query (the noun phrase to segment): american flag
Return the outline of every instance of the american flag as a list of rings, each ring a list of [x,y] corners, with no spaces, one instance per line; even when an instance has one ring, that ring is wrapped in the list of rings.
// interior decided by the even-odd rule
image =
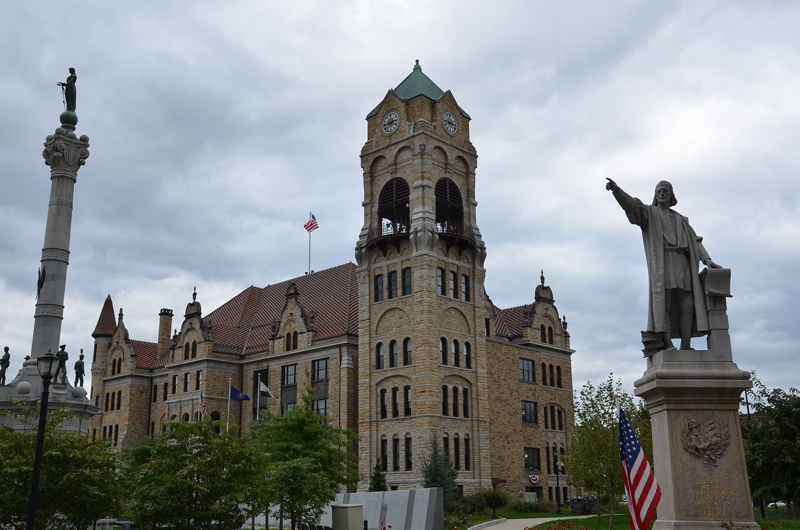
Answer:
[[[209,415],[209,413],[208,408],[201,390],[199,399],[200,407],[202,415]]]
[[[309,212],[310,218],[308,222],[304,224],[304,228],[310,233],[315,230],[319,228],[319,226],[314,215],[310,212],[310,214]]]
[[[661,497],[661,490],[645,455],[629,421],[620,406],[619,411],[619,439],[621,455],[621,463],[631,526],[631,530],[647,530],[651,522]]]

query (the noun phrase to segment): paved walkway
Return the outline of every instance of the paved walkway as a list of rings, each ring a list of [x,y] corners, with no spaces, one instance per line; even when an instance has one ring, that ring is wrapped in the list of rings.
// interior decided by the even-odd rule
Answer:
[[[512,519],[505,522],[487,527],[487,530],[524,530],[526,527],[538,525],[554,521],[566,521],[578,519],[584,519],[598,516],[595,514],[593,515],[583,515],[571,517],[536,518],[522,519]]]

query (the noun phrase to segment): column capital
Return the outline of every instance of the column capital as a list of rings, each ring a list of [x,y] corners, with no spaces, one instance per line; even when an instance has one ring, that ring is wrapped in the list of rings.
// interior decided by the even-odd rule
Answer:
[[[42,154],[46,165],[51,167],[51,177],[59,176],[69,178],[75,181],[77,177],[77,172],[89,156],[89,136],[83,135],[78,138],[74,132],[58,127],[53,134],[47,136]]]

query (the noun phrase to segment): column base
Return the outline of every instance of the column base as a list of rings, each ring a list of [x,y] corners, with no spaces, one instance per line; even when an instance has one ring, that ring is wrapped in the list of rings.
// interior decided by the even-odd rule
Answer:
[[[655,353],[648,361],[648,369],[635,384],[634,394],[644,399],[651,416],[653,444],[653,467],[662,491],[662,498],[657,510],[658,517],[653,530],[705,530],[718,529],[721,522],[734,521],[735,526],[749,526],[751,530],[759,529],[754,518],[739,421],[740,392],[752,387],[749,373],[741,370],[732,360],[728,351],[702,350],[689,351],[668,350]]]

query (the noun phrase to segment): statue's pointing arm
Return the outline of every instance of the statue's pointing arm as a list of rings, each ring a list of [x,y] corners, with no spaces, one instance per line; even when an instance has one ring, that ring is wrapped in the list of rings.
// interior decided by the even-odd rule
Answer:
[[[648,220],[648,210],[640,200],[629,195],[623,190],[611,179],[607,178],[608,182],[606,185],[606,189],[612,192],[615,198],[625,212],[630,222],[643,228],[646,227]]]

